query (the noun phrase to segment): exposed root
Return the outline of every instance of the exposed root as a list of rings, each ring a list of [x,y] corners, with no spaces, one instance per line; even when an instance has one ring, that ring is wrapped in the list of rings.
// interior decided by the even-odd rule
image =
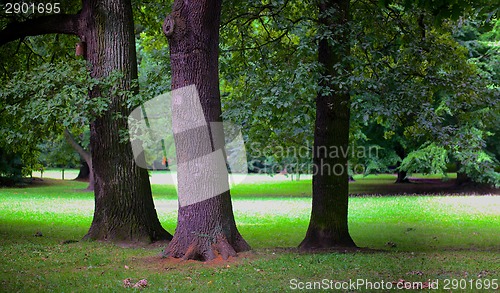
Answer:
[[[231,246],[225,237],[219,237],[219,238],[215,244],[216,245],[213,245],[216,251],[220,253],[220,254],[224,260],[227,260],[229,256],[235,257],[237,254],[236,250]]]
[[[182,247],[179,242],[174,239],[165,250],[163,256],[166,257],[180,258],[184,260],[188,260],[209,261],[218,258],[219,256],[226,260],[230,257],[236,257],[238,252],[246,251],[250,249],[250,247],[242,238],[236,240],[233,244],[229,242],[228,238],[224,234],[219,234],[215,237],[208,237],[194,236],[194,238],[187,247]]]
[[[191,259],[197,259],[201,256],[199,251],[199,247],[198,243],[192,243],[187,249],[184,255],[183,257],[182,255],[182,259],[186,260]]]

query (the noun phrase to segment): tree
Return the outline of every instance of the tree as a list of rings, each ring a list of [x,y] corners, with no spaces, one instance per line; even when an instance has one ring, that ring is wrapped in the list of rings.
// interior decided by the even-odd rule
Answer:
[[[335,148],[344,151],[348,149],[349,139],[350,99],[349,89],[345,80],[351,73],[348,57],[350,53],[349,31],[348,27],[350,6],[349,0],[321,0],[317,3],[319,11],[319,25],[318,34],[319,38],[318,59],[322,67],[322,75],[319,83],[321,88],[317,95],[316,102],[316,115],[313,154],[313,163],[315,167],[313,174],[313,193],[311,217],[306,236],[299,246],[300,250],[309,250],[339,247],[357,247],[348,232],[348,157],[344,155],[330,155],[330,149]]]
[[[84,171],[89,170],[86,176],[89,182],[89,184],[86,190],[93,191],[95,186],[95,179],[91,153],[83,148],[80,143],[77,142],[70,130],[67,127],[64,131],[64,136],[67,142],[79,155],[83,162],[82,166],[78,175],[76,179],[80,179],[85,176]]]
[[[408,2],[403,5],[391,5],[379,8],[371,4],[357,6],[356,33],[359,37],[354,48],[356,85],[353,102],[355,118],[366,123],[366,136],[373,142],[387,148],[387,144],[380,140],[389,141],[399,158],[398,181],[402,181],[406,172],[445,173],[449,157],[466,163],[464,168],[469,170],[470,175],[483,182],[493,182],[495,175],[492,171],[492,159],[482,150],[485,140],[488,136],[488,130],[485,126],[495,117],[495,90],[491,89],[489,78],[484,78],[467,59],[467,51],[453,39],[451,33],[457,30],[460,25],[451,19],[444,21],[434,14],[432,7],[421,7]],[[383,134],[372,131],[375,122],[383,129]]]
[[[486,11],[478,10],[456,28],[453,35],[456,40],[468,50],[468,61],[476,66],[478,74],[484,82],[487,91],[483,95],[492,97],[490,105],[484,105],[473,113],[469,112],[465,120],[477,129],[468,133],[461,132],[460,137],[473,137],[467,140],[480,146],[467,154],[460,150],[455,156],[460,166],[457,176],[457,183],[461,184],[473,180],[479,182],[500,186],[500,146],[498,142],[500,138],[500,103],[498,103],[500,92],[498,85],[500,81],[500,47],[498,43],[500,36],[500,20],[498,16],[498,9],[494,7],[496,14]],[[474,120],[481,123],[470,123]]]
[[[44,167],[65,168],[73,168],[78,164],[79,160],[79,156],[73,149],[66,141],[61,134],[56,136],[48,138],[44,143],[40,145],[40,161]]]
[[[90,100],[103,96],[110,100],[107,110],[92,121],[90,142],[92,155],[92,161],[95,177],[95,208],[93,221],[85,239],[107,240],[112,241],[148,242],[165,239],[169,239],[171,235],[162,228],[158,220],[152,197],[147,171],[138,167],[135,163],[129,141],[123,139],[120,135],[127,127],[126,119],[130,111],[126,102],[131,92],[137,91],[132,81],[137,78],[137,71],[131,2],[127,0],[83,0],[80,12],[76,14],[56,14],[34,18],[20,23],[9,23],[0,33],[0,45],[28,36],[55,33],[76,35],[80,37],[82,47],[89,64],[90,76],[95,79],[104,79],[117,72],[115,78],[109,88],[94,85],[88,94]]]
[[[227,170],[224,163],[219,169],[211,159],[204,160],[217,152],[225,154],[222,129],[216,129],[211,122],[221,122],[221,110],[218,71],[219,28],[221,7],[221,0],[192,1],[188,2],[175,0],[171,14],[165,19],[163,30],[169,41],[172,76],[173,101],[172,107],[174,134],[178,164],[178,190],[179,204],[177,228],[172,240],[164,252],[164,256],[187,259],[210,260],[220,255],[225,259],[231,256],[236,256],[238,252],[249,250],[249,246],[239,233],[235,223],[228,184]],[[201,121],[206,125],[179,132],[175,125],[182,128],[183,123],[192,119]],[[193,117],[190,111],[197,112],[182,103],[201,103],[200,117]],[[186,91],[181,89],[195,85],[196,90]],[[199,201],[194,199],[198,196],[206,199]],[[214,196],[205,197],[211,192],[215,192]],[[217,185],[223,186],[220,192]]]

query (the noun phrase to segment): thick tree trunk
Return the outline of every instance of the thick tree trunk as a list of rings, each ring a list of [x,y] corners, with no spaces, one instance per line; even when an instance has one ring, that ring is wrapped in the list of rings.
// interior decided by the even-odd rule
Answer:
[[[324,37],[319,42],[319,51],[318,60],[323,66],[323,77],[320,83],[322,90],[318,95],[316,101],[316,115],[314,139],[313,160],[314,165],[312,207],[310,222],[305,238],[299,246],[300,250],[313,250],[356,246],[348,231],[348,157],[339,156],[329,156],[332,147],[343,150],[347,150],[349,139],[350,98],[348,90],[332,83],[329,79],[338,77],[338,68],[342,69],[344,74],[350,74],[350,68],[343,59],[350,54],[347,25],[349,10],[349,0],[319,1],[320,14],[320,30],[329,30],[340,45],[334,46]],[[328,11],[334,14],[324,13]]]
[[[237,229],[233,213],[228,183],[228,175],[225,166],[224,135],[221,128],[215,128],[209,122],[221,122],[221,110],[218,73],[218,47],[221,0],[180,1],[176,0],[171,14],[166,18],[163,28],[169,42],[172,73],[172,85],[173,95],[172,109],[175,140],[178,164],[178,193],[179,199],[178,222],[174,237],[164,252],[164,256],[205,261],[213,259],[220,255],[225,259],[250,248]],[[192,85],[196,86],[194,91],[181,89]],[[213,154],[218,154],[222,162],[212,159]],[[201,104],[200,111],[196,111],[196,104]],[[188,127],[195,123],[197,127]]]
[[[85,239],[108,240],[116,242],[149,242],[160,240],[170,239],[171,235],[162,228],[155,210],[147,171],[138,167],[135,162],[131,148],[130,142],[123,142],[120,136],[120,132],[127,129],[127,117],[130,112],[126,105],[126,97],[109,92],[101,92],[96,87],[90,94],[91,98],[103,95],[110,98],[109,107],[105,114],[95,119],[91,124],[90,147],[92,151],[92,162],[95,179],[95,208],[93,221]],[[115,85],[115,89],[126,90],[134,90],[131,86],[131,81],[137,78],[137,70],[132,10],[130,0],[90,0],[84,2],[82,15],[87,21],[87,30],[79,37],[87,43],[87,55],[91,68],[91,75],[95,78],[103,78],[116,70],[122,74]]]
[[[90,159],[87,163],[87,161],[83,160],[80,169],[79,173],[75,179],[76,180],[84,180],[89,182],[89,183],[88,187],[84,190],[93,191],[94,191],[95,184],[93,168],[92,167],[92,162]],[[89,155],[90,157],[90,152]]]

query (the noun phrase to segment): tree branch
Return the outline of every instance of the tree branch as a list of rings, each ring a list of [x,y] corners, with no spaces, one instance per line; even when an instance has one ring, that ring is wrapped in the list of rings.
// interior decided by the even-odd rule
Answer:
[[[79,35],[79,26],[80,14],[54,14],[40,17],[21,22],[13,22],[8,24],[4,29],[0,31],[0,46],[12,41],[23,38],[27,36],[32,36],[57,33],[58,34],[66,34]]]
[[[91,162],[91,157],[90,152],[86,151],[79,143],[77,143],[70,131],[66,128],[64,131],[64,135],[68,143],[72,146],[74,150],[76,150],[89,166],[90,167],[92,163]]]

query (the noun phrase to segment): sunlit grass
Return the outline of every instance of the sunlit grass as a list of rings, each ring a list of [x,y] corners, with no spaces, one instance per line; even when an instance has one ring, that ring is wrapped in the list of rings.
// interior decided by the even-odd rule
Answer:
[[[8,189],[0,189],[0,291],[113,292],[122,290],[122,280],[129,277],[135,280],[146,278],[150,284],[148,291],[219,291],[228,292],[248,290],[259,292],[279,292],[289,289],[289,279],[296,278],[303,281],[320,280],[324,278],[339,280],[363,278],[373,281],[383,280],[392,281],[402,279],[414,281],[433,279],[458,278],[476,279],[480,273],[490,280],[499,276],[500,229],[500,196],[422,196],[356,197],[350,198],[349,216],[351,235],[359,246],[386,251],[372,254],[343,254],[335,253],[307,255],[281,249],[296,247],[304,237],[310,214],[310,181],[291,181],[239,186],[232,191],[236,220],[240,231],[255,251],[245,255],[239,262],[216,266],[188,263],[178,265],[162,264],[158,256],[162,248],[121,248],[110,244],[81,242],[73,244],[60,244],[64,240],[81,238],[90,226],[94,205],[92,193],[81,191],[87,184],[77,182],[48,180],[51,184],[35,187]],[[176,225],[177,203],[174,186],[153,185],[156,208],[161,222],[173,234]],[[353,183],[361,189],[369,190],[370,178]],[[393,176],[375,180],[391,183]],[[43,232],[43,237],[32,236],[38,231]],[[417,271],[423,275],[410,274]]]

